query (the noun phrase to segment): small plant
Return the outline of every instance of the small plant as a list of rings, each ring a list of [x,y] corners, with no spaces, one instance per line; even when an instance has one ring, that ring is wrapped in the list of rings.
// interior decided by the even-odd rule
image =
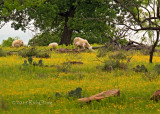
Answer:
[[[28,59],[29,64],[32,64],[33,60],[32,56],[31,58],[30,56]]]
[[[44,66],[43,61],[40,59],[38,63],[35,61],[34,62],[32,57],[30,57],[28,58],[28,62],[27,64],[27,60],[24,60],[24,63],[21,65],[26,66],[28,66],[28,63],[31,65],[36,66],[42,66],[40,67]],[[45,66],[46,66],[46,65],[45,64]],[[47,64],[47,66],[48,66],[48,65]]]
[[[43,66],[43,62],[44,61],[40,60],[39,59],[38,66]]]
[[[132,69],[136,72],[145,72],[143,73],[148,72],[147,68],[143,65],[139,66],[138,64],[135,68]]]
[[[82,88],[79,87],[74,90],[69,91],[68,93],[68,97],[79,98],[83,97],[81,96]]]
[[[27,60],[24,60],[24,63],[22,65],[24,66],[28,66]]]

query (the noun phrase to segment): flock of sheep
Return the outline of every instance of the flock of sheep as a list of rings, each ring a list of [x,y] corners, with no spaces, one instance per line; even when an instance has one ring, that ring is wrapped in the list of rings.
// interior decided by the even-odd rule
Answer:
[[[78,48],[79,46],[79,48],[83,48],[83,49],[87,48],[91,50],[92,50],[92,46],[90,46],[90,45],[86,39],[83,39],[79,37],[75,37],[73,43],[74,46]],[[12,47],[20,47],[24,46],[24,44],[22,40],[16,40],[12,42]],[[56,47],[57,49],[58,43],[54,42],[52,43],[51,43],[47,46],[53,48],[55,49]]]

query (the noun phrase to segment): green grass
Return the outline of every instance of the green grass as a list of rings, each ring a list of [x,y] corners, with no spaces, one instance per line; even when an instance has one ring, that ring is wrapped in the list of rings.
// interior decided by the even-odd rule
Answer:
[[[153,92],[159,89],[160,78],[150,81],[145,77],[145,73],[137,73],[132,70],[133,67],[144,64],[150,72],[153,69],[154,65],[160,63],[160,57],[156,56],[153,60],[154,64],[149,64],[149,56],[143,55],[139,52],[124,52],[129,56],[133,56],[130,63],[128,65],[128,69],[122,70],[115,69],[115,70],[111,72],[103,71],[102,68],[104,64],[100,61],[108,60],[108,56],[113,52],[109,52],[106,56],[97,59],[97,53],[93,52],[73,53],[61,53],[51,52],[51,58],[46,59],[42,59],[45,66],[46,65],[54,65],[54,67],[40,67],[38,66],[34,67],[33,65],[23,66],[23,61],[29,59],[15,55],[4,57],[0,57],[0,109],[0,113],[63,113],[71,113],[76,114],[87,113],[91,114],[98,113],[136,113],[160,113],[159,104],[149,100],[149,99]],[[82,87],[82,96],[87,97],[107,90],[114,89],[120,89],[120,97],[114,97],[106,98],[100,101],[94,101],[90,103],[79,103],[77,98],[68,98],[67,95],[69,91],[77,88],[78,87]],[[67,73],[62,70],[63,63],[69,61],[80,61],[84,64],[70,65]],[[61,97],[55,97],[56,92],[60,93]],[[4,48],[5,51],[14,50],[11,48]],[[34,58],[32,58],[37,62],[42,58]],[[37,47],[40,49],[41,47]],[[70,49],[71,47],[67,47]]]

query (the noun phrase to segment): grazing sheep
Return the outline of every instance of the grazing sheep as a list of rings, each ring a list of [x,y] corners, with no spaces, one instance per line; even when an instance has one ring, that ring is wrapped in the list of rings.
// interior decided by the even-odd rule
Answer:
[[[79,47],[84,49],[87,48],[91,50],[92,50],[92,45],[91,47],[87,40],[83,39],[79,37],[75,37],[73,43],[74,46]]]
[[[22,40],[16,40],[12,42],[12,47],[20,47],[24,46],[24,44]]]
[[[47,46],[50,47],[52,48],[50,49],[56,49],[58,45],[58,43],[54,42],[52,43],[51,43]]]

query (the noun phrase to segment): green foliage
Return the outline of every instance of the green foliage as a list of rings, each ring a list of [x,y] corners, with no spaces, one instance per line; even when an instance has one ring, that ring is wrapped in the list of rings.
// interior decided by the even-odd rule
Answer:
[[[147,67],[146,69],[145,65],[141,65],[141,66],[138,65],[134,68],[132,69],[136,72],[145,72],[143,73],[148,72]]]
[[[2,43],[2,47],[11,47],[12,46],[12,42],[17,38],[8,37],[8,39],[7,40],[3,40]]]
[[[158,75],[160,75],[160,64],[158,64],[154,66],[153,70],[156,72],[157,72]]]
[[[51,43],[53,42],[57,42],[59,45],[60,40],[60,36],[58,35],[62,32],[58,31],[57,30],[55,35],[53,34],[56,32],[47,32],[49,31],[45,32],[44,33],[35,35],[32,39],[29,40],[28,45],[33,46],[47,46]]]
[[[156,71],[152,70],[154,71],[147,72],[144,74],[145,75],[141,77],[145,79],[147,80],[152,81],[153,81],[158,79],[159,77],[159,75]]]
[[[109,55],[109,59],[115,59],[122,60],[126,60],[127,58],[127,54],[126,56],[125,52],[120,52],[122,51],[118,52],[114,54]]]
[[[122,70],[122,69],[126,70],[128,68],[128,64],[124,63],[125,62],[120,62],[120,60],[115,60],[111,59],[109,60],[105,60],[102,70],[107,71],[111,71],[117,69]]]
[[[2,50],[2,48],[0,48],[0,57],[4,57],[8,54]]]
[[[81,96],[82,88],[79,87],[74,90],[69,91],[68,93],[68,97],[81,98]]]
[[[18,54],[19,55],[23,57],[32,57],[33,56],[41,58],[49,58],[50,56],[48,51],[47,50],[41,51],[40,51],[34,47],[32,48],[25,48],[19,51]]]
[[[108,49],[106,48],[102,48],[98,49],[98,52],[96,56],[99,57],[103,57],[107,55],[108,51]]]
[[[129,41],[125,38],[123,39],[118,40],[118,41],[122,46],[128,44]]]

